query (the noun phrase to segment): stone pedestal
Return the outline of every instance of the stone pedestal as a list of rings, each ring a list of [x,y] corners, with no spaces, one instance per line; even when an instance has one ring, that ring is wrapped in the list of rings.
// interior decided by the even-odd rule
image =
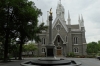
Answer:
[[[55,55],[55,46],[53,45],[47,45],[46,48],[47,52],[46,50],[46,57],[54,57]]]

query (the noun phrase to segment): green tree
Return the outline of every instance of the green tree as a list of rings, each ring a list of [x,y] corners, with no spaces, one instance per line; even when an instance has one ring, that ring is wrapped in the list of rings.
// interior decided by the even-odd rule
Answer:
[[[1,41],[0,43],[0,59],[4,58],[3,57],[3,45]]]
[[[100,39],[98,42],[98,50],[100,53]]]
[[[10,44],[10,38],[15,34],[12,32],[14,29],[14,18],[13,14],[14,16],[12,9],[13,9],[11,5],[11,2],[9,2],[13,0],[8,1],[10,0],[0,0],[0,31],[1,29],[0,34],[0,38],[2,38],[1,42],[3,43],[4,47],[4,61],[7,61],[8,48],[9,42]]]
[[[37,51],[37,45],[36,47],[34,43],[30,43],[28,44],[23,45],[23,51],[26,52],[31,52],[33,56],[33,53],[36,49]]]
[[[87,48],[86,52],[89,54],[96,53],[98,52],[98,46],[97,42],[91,42],[87,44]]]
[[[38,17],[42,15],[42,14],[41,10],[36,7],[34,2],[26,0],[0,0],[0,28],[1,32],[0,30],[0,35],[4,37],[2,38],[4,38],[2,42],[4,41],[4,61],[8,60],[7,59],[7,56],[9,43],[10,43],[12,38],[15,39],[18,37],[20,41],[19,54],[19,59],[23,59],[21,58],[22,54],[22,48],[23,44],[29,40],[33,40],[33,39],[37,41],[38,43],[39,39],[39,36],[37,34],[41,32],[41,30],[43,30],[47,28],[48,27],[44,26],[44,23],[43,23],[38,26]]]
[[[9,50],[8,51],[13,58],[14,56],[16,60],[17,59],[19,50],[19,45],[18,43],[17,45],[15,40],[12,40],[9,46]]]
[[[15,15],[18,17],[16,17],[18,20],[18,22],[17,22],[19,26],[18,28],[17,26],[18,37],[20,40],[19,56],[19,59],[21,59],[22,53],[22,48],[23,44],[29,40],[33,40],[33,39],[37,41],[39,41],[39,37],[35,34],[42,32],[40,31],[43,30],[47,28],[48,27],[44,26],[44,23],[43,23],[38,26],[38,18],[41,14],[42,16],[42,13],[40,9],[38,9],[32,1],[28,1],[26,0],[23,2],[22,0],[22,2],[19,0],[21,2],[16,1],[18,2],[16,2],[18,6],[15,6],[14,9]]]
[[[33,51],[37,49],[37,48],[33,43],[29,43],[27,46],[27,50],[29,51]]]

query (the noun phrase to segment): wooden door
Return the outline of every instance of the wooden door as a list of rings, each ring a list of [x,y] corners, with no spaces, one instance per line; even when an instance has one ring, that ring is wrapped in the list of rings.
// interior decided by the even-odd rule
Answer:
[[[59,56],[63,53],[61,53],[61,49],[60,49],[58,50],[57,51],[57,56]]]

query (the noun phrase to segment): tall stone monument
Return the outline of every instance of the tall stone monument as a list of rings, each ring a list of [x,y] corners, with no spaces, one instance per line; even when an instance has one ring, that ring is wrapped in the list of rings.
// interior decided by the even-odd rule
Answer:
[[[46,49],[47,53],[46,51],[46,57],[54,57],[55,53],[55,48],[54,50],[55,46],[52,42],[52,22],[53,18],[52,20],[52,14],[51,9],[52,9],[51,7],[49,14],[50,14],[49,17],[49,44],[46,45]]]

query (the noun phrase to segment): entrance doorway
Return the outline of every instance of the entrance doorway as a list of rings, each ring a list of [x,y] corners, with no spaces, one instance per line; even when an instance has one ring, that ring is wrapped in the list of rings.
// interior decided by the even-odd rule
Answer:
[[[62,55],[62,51],[61,47],[57,47],[57,56],[61,56]]]

